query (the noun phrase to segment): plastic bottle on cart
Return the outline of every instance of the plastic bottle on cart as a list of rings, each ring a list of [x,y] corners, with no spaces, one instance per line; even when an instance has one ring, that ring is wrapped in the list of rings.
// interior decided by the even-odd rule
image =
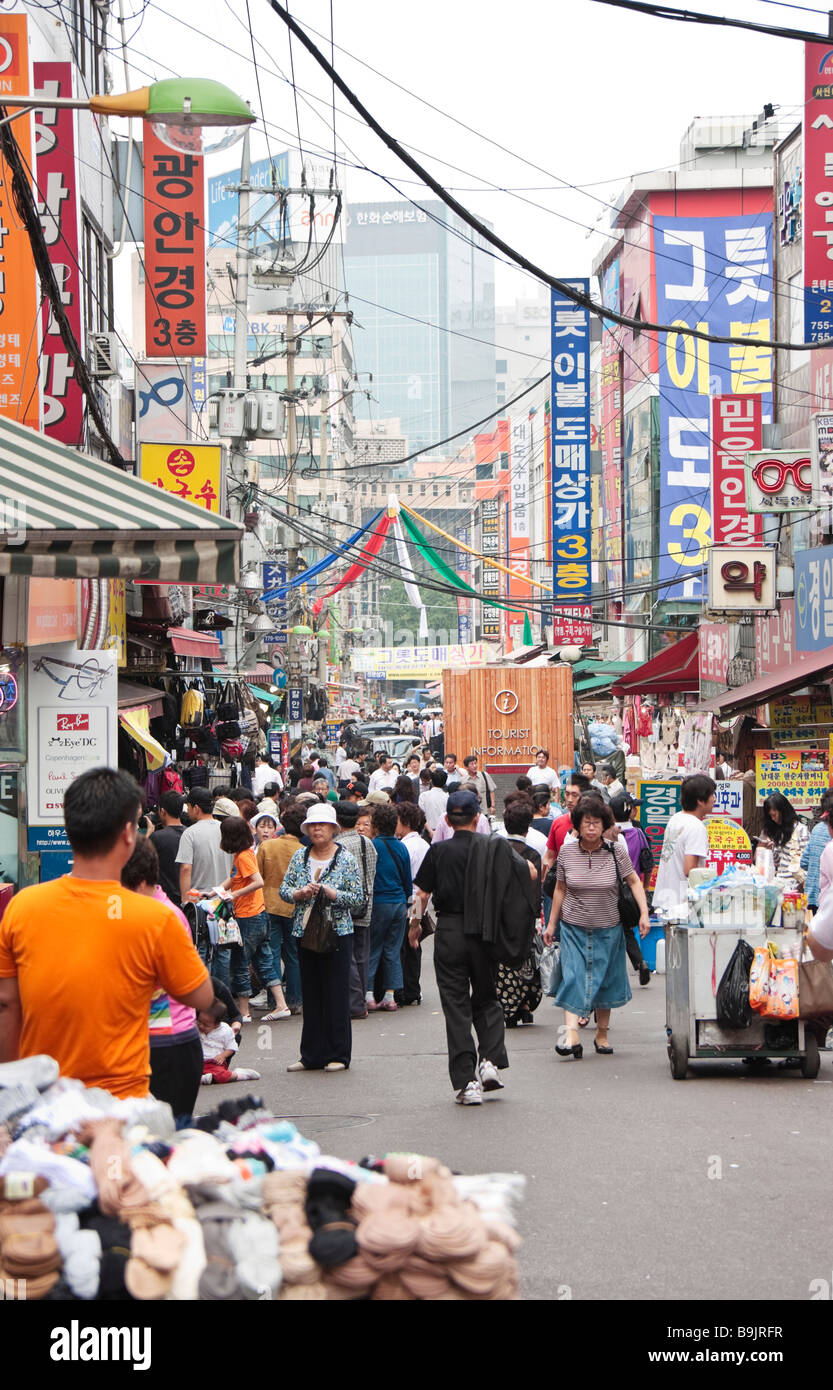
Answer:
[[[664,936],[657,942],[656,953],[655,973],[662,975],[666,973],[666,944]]]

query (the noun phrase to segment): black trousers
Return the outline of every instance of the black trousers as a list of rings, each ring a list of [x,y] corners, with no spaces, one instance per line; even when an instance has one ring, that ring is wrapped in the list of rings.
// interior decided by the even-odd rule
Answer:
[[[634,928],[625,928],[625,936],[626,952],[628,959],[637,972],[645,963],[639,941]]]
[[[410,945],[407,930],[403,939],[400,956],[403,974],[403,987],[401,991],[397,991],[394,996],[397,1003],[408,1005],[413,1003],[421,998],[421,987],[420,982],[422,957],[421,944],[414,948]]]
[[[175,1043],[169,1046],[152,1047],[150,1052],[151,1062],[150,1092],[155,1098],[168,1103],[171,1107],[175,1118],[192,1115],[200,1088],[203,1065],[202,1047],[199,1038],[185,1043]]]
[[[501,1070],[509,1065],[504,1036],[504,1015],[496,993],[497,966],[479,937],[464,935],[462,916],[440,915],[434,939],[434,966],[446,1025],[450,1080],[455,1090],[464,1089],[477,1075],[477,1059],[490,1061]],[[477,1047],[472,1034],[472,1025],[477,1035]]]
[[[299,946],[298,954],[300,967],[303,1001],[303,1022],[300,1059],[307,1069],[322,1069],[328,1062],[341,1062],[348,1067],[351,1059],[352,1035],[350,1013],[350,975],[352,959],[351,936],[339,936],[337,948],[329,955],[320,955]]]

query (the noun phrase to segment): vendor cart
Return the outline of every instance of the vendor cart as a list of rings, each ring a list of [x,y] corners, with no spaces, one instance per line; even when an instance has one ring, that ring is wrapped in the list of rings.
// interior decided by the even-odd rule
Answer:
[[[720,981],[738,942],[742,937],[753,949],[774,942],[781,956],[800,958],[801,935],[795,930],[757,926],[721,926],[716,928],[670,923],[666,924],[666,1018],[671,1075],[676,1080],[685,1079],[691,1060],[726,1058],[739,1058],[762,1063],[767,1059],[799,1059],[801,1076],[812,1079],[818,1074],[820,1062],[817,1040],[800,1019],[786,1022],[756,1016],[748,1028],[728,1029],[717,1022],[716,995]],[[777,1031],[784,1046],[769,1046]]]

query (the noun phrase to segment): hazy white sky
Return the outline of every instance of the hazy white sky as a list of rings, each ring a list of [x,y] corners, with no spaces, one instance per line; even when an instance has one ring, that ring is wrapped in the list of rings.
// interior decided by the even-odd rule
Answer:
[[[556,275],[587,274],[598,243],[587,228],[605,228],[609,201],[630,173],[676,163],[681,134],[694,116],[758,114],[767,101],[798,117],[802,92],[802,44],[740,31],[690,26],[616,10],[584,0],[516,0],[511,6],[491,0],[423,0],[417,8],[388,0],[332,0],[336,42],[335,67],[378,119],[475,212],[490,219],[501,236]],[[129,50],[135,84],[171,74],[216,76],[236,89],[266,118],[273,153],[298,144],[287,29],[265,0],[248,0],[260,73],[262,101],[258,97],[244,0],[152,0]],[[332,149],[332,86],[296,40],[293,49],[302,144],[310,150]],[[339,148],[348,161],[388,175],[403,193],[423,198],[427,193],[337,96],[335,117]],[[827,13],[809,14],[754,0],[698,0],[697,8],[762,22],[823,30]],[[311,37],[330,55],[330,0],[293,0],[292,15],[319,34]],[[344,174],[348,200],[386,200],[396,194],[376,176],[348,166]],[[499,272],[498,301],[535,290],[517,275]],[[216,156],[208,174],[228,168],[229,154]],[[253,158],[267,153],[261,132],[253,139]],[[114,76],[121,85],[121,64],[114,52]]]

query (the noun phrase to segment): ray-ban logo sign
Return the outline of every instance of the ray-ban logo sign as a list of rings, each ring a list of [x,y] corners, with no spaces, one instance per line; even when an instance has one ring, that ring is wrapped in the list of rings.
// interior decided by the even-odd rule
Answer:
[[[498,712],[504,715],[512,714],[518,707],[518,697],[512,690],[501,690],[495,695],[493,703]]]

